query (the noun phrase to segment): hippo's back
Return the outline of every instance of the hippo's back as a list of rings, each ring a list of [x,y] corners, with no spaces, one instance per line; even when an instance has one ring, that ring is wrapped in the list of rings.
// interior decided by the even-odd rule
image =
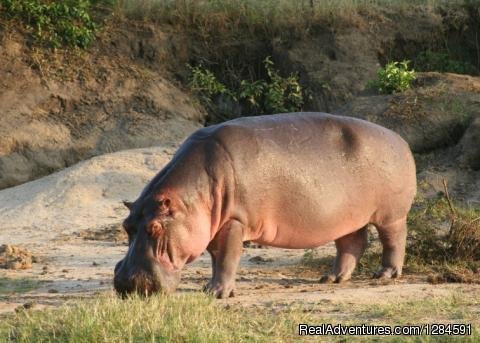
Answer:
[[[216,141],[228,155],[233,177],[235,201],[231,215],[245,221],[250,230],[250,238],[272,245],[305,248],[305,239],[295,240],[300,235],[312,236],[309,246],[317,246],[354,231],[370,222],[395,220],[405,216],[410,208],[416,189],[415,166],[408,144],[399,136],[386,128],[358,119],[319,113],[293,113],[287,114],[241,118],[208,128],[203,134]]]

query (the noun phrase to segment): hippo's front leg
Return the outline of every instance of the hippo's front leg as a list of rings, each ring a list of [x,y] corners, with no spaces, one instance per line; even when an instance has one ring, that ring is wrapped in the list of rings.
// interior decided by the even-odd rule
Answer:
[[[216,298],[226,298],[234,296],[235,280],[237,270],[243,250],[243,225],[239,222],[235,220],[231,220],[222,227],[211,242],[207,248],[212,258],[212,280],[205,286],[204,291],[215,294]]]

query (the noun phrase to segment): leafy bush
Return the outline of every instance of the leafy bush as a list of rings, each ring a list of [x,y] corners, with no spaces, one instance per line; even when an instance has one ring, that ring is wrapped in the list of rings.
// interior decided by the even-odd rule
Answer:
[[[0,0],[0,10],[6,14],[9,18],[21,20],[29,29],[33,30],[34,34],[40,41],[45,42],[56,48],[66,45],[85,48],[94,40],[95,30],[95,24],[89,13],[92,3],[88,0],[67,0],[59,1],[37,0]]]
[[[264,64],[271,82],[269,83],[265,82],[264,107],[267,113],[278,112],[291,112],[299,110],[303,104],[303,97],[301,85],[299,83],[298,75],[294,74],[290,74],[288,77],[284,78],[279,75],[277,70],[274,69],[274,64],[268,56],[264,61]]]
[[[299,82],[298,75],[292,73],[287,77],[282,77],[274,67],[274,63],[268,56],[264,61],[264,66],[269,80],[259,80],[253,81],[245,80],[241,80],[237,88],[236,86],[237,91],[231,90],[217,79],[213,73],[201,66],[193,67],[189,66],[191,73],[190,87],[201,94],[206,101],[210,102],[214,101],[216,97],[221,95],[226,96],[235,102],[246,103],[251,107],[256,114],[273,113],[292,112],[300,110],[304,102],[302,87]]]
[[[470,64],[469,63],[452,59],[450,57],[447,53],[442,53],[429,51],[425,51],[419,54],[415,62],[415,66],[417,70],[426,71],[448,72],[452,73],[463,74],[471,74],[475,73],[475,67]]]
[[[191,77],[190,86],[194,91],[202,93],[207,99],[212,99],[218,95],[227,94],[231,94],[227,88],[224,84],[217,80],[214,74],[210,71],[201,66],[191,67],[193,66],[188,66],[191,73]]]
[[[377,74],[377,79],[370,82],[370,86],[377,90],[381,93],[387,94],[391,94],[395,92],[401,92],[405,91],[410,88],[411,83],[416,79],[416,74],[414,70],[409,70],[408,67],[409,61],[404,61],[400,62],[391,62],[387,64],[384,68],[379,70]]]

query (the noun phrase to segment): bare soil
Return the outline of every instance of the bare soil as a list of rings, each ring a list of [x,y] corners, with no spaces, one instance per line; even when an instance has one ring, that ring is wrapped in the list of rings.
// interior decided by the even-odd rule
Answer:
[[[334,310],[337,306],[378,305],[415,301],[429,299],[447,298],[461,294],[480,295],[480,285],[453,283],[431,284],[425,275],[406,275],[399,280],[383,282],[359,276],[344,284],[319,284],[321,273],[301,266],[303,250],[290,250],[267,248],[245,248],[237,281],[236,297],[221,301],[227,304],[241,306],[279,308],[295,305],[309,306],[322,305],[328,316],[336,320],[341,320],[343,314]],[[34,303],[36,308],[47,306],[57,306],[70,299],[79,298],[87,298],[100,292],[113,292],[112,281],[114,264],[122,258],[127,248],[126,245],[103,240],[87,242],[79,237],[56,240],[54,249],[48,249],[45,245],[37,245],[37,250],[43,254],[44,263],[37,265],[30,271],[4,272],[4,278],[33,278],[39,281],[36,289],[21,293],[0,294],[0,313],[7,313],[24,304]],[[211,275],[209,255],[205,253],[196,261],[185,268],[178,292],[199,292]],[[333,244],[320,249],[320,255],[334,255]],[[255,262],[250,260],[260,255],[266,262]]]

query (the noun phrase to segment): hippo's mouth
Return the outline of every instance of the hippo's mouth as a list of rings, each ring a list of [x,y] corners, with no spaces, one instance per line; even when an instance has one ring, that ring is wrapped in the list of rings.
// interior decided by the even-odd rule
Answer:
[[[149,277],[145,275],[135,276],[135,279],[129,280],[125,280],[116,276],[115,274],[114,281],[114,286],[118,294],[124,298],[129,294],[134,293],[143,296],[149,296],[162,290],[162,289],[159,285],[159,280],[153,280]]]
[[[157,261],[152,261],[142,268],[128,266],[128,261],[123,260],[116,264],[114,275],[114,287],[118,294],[124,297],[132,293],[136,293],[143,296],[148,296],[156,293],[163,292],[167,293],[175,291],[180,280],[180,271],[165,272]]]

